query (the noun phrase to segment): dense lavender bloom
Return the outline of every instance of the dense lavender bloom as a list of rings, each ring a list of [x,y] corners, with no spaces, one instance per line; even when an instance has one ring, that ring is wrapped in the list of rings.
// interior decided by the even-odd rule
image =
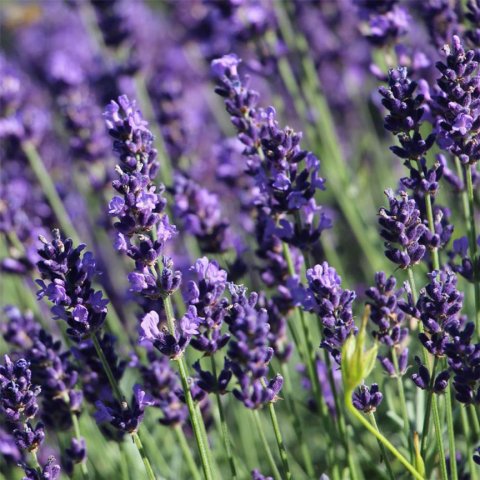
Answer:
[[[95,260],[91,252],[87,252],[82,255],[85,245],[81,244],[74,249],[72,239],[61,241],[59,230],[54,230],[52,243],[42,237],[43,248],[38,251],[42,259],[36,264],[43,280],[36,280],[40,288],[37,294],[39,299],[47,297],[54,305],[51,309],[57,319],[65,320],[68,325],[67,334],[76,339],[88,337],[102,328],[106,317],[108,300],[104,299],[101,291],[95,291],[92,285],[93,278],[97,272]]]
[[[389,112],[385,119],[385,128],[398,136],[401,147],[395,146],[390,149],[401,158],[407,160],[408,166],[412,168],[410,161],[412,160],[419,161],[432,146],[435,139],[435,134],[430,134],[424,139],[419,131],[424,110],[422,106],[424,102],[424,95],[420,94],[414,95],[415,91],[417,87],[417,83],[409,79],[407,68],[403,67],[389,70],[388,83],[390,88],[380,87],[379,91],[383,98],[382,103]]]
[[[420,244],[420,239],[426,233],[427,227],[422,222],[418,208],[414,199],[409,199],[408,195],[404,192],[400,192],[400,199],[395,198],[392,190],[386,190],[385,193],[389,201],[389,209],[383,208],[379,209],[379,223],[382,228],[380,234],[386,240],[385,247],[385,255],[394,263],[405,269],[412,265],[419,263],[424,256],[426,251],[426,247]],[[398,244],[399,248],[394,244]]]
[[[202,259],[197,260],[191,270],[195,272],[197,277],[196,281],[189,281],[187,288],[186,299],[191,308],[195,308],[196,314],[199,321],[198,332],[192,339],[191,343],[194,348],[207,354],[212,355],[218,350],[224,347],[227,343],[230,337],[229,333],[222,333],[222,327],[226,313],[227,301],[224,297],[227,283],[227,273],[219,267],[218,263],[214,261],[210,261],[205,257],[200,258]]]
[[[348,336],[352,333],[356,333],[357,329],[354,324],[352,308],[352,304],[356,296],[355,292],[342,289],[340,276],[326,261],[307,270],[306,275],[308,284],[307,288],[298,288],[294,295],[305,310],[315,313],[321,321],[323,329],[323,339],[321,345],[332,355],[336,362],[340,364],[341,349]]]
[[[476,53],[475,60],[479,60],[480,36],[480,29],[478,26],[480,23],[480,2],[477,0],[469,0],[466,5],[467,9],[465,16],[471,23],[471,28],[465,32],[465,38],[471,47],[475,49]]]
[[[272,233],[288,243],[303,248],[307,247],[315,243],[324,229],[330,228],[331,220],[327,217],[322,208],[315,203],[314,196],[317,190],[323,190],[325,181],[319,175],[320,162],[313,153],[300,149],[302,135],[289,127],[282,129],[277,125],[275,108],[270,107],[265,110],[257,107],[259,97],[258,93],[248,88],[248,82],[244,85],[236,70],[240,60],[235,55],[230,54],[212,62],[212,70],[218,85],[215,91],[224,98],[227,111],[231,116],[231,120],[238,132],[238,137],[246,146],[244,153],[248,159],[248,173],[254,177],[260,193],[254,201],[258,210],[263,210],[274,224],[277,219],[280,227],[270,227]],[[287,220],[286,214],[299,213],[303,222]]]
[[[268,367],[273,355],[273,349],[268,346],[268,333],[269,329],[267,312],[263,309],[258,309],[257,305],[258,295],[253,292],[247,298],[245,288],[230,284],[229,288],[232,296],[232,305],[225,318],[232,335],[227,354],[229,361],[229,365],[238,382],[240,388],[236,388],[233,392],[236,398],[242,401],[247,408],[256,409],[268,403],[276,401],[283,384],[283,378],[277,374],[271,381],[265,378],[268,372]]]
[[[434,98],[434,107],[438,116],[438,142],[439,146],[457,156],[463,164],[475,164],[480,157],[480,149],[476,141],[476,133],[480,126],[479,106],[480,102],[480,85],[478,73],[478,62],[474,60],[475,52],[471,50],[465,51],[458,36],[454,36],[451,47],[447,45],[443,48],[446,58],[445,63],[439,62],[435,65],[442,75],[437,82],[440,91]]]
[[[120,220],[114,224],[118,232],[115,246],[118,251],[125,253],[135,261],[135,271],[129,274],[131,290],[147,297],[156,298],[171,294],[180,284],[180,272],[173,272],[171,263],[167,258],[163,259],[164,269],[160,279],[155,267],[163,250],[164,244],[176,234],[176,227],[170,224],[168,217],[165,213],[166,201],[162,195],[164,188],[161,184],[158,194],[153,181],[159,166],[156,157],[157,153],[153,146],[154,138],[136,105],[124,95],[118,98],[118,103],[112,101],[105,112],[105,116],[110,135],[114,138],[114,150],[121,163],[117,165],[118,179],[112,182],[113,187],[123,196],[114,196],[109,205],[109,213]]]
[[[352,402],[354,406],[357,410],[361,411],[367,414],[375,412],[378,407],[381,403],[383,399],[383,394],[379,390],[378,385],[374,383],[369,387],[365,385],[361,385],[352,395]]]
[[[32,376],[29,362],[23,358],[13,362],[6,354],[4,358],[5,364],[0,366],[0,407],[2,412],[8,421],[13,423],[17,422],[22,418],[30,419],[34,417],[38,411],[37,397],[40,393],[40,387],[31,384],[31,380]]]
[[[202,252],[209,253],[223,253],[231,247],[232,240],[229,228],[229,221],[223,216],[219,201],[219,197],[205,188],[203,188],[185,175],[181,173],[175,173],[173,189],[174,201],[173,212],[175,216],[183,221],[185,231],[196,237]]]
[[[132,402],[129,407],[121,406],[117,403],[112,406],[107,405],[100,401],[95,402],[97,409],[95,416],[98,423],[108,422],[115,428],[125,432],[132,433],[137,431],[139,426],[143,419],[145,408],[154,404],[154,399],[142,389],[141,385],[134,385],[133,390]]]
[[[169,359],[165,355],[157,356],[153,351],[148,353],[148,364],[140,367],[140,371],[145,389],[152,398],[154,402],[152,406],[159,408],[164,416],[158,420],[161,424],[169,426],[183,425],[188,418],[188,410],[185,404],[181,399],[181,386],[179,377],[172,368]]]
[[[418,335],[423,345],[432,355],[440,357],[445,355],[445,351],[446,345],[449,340],[449,333],[454,332],[459,329],[462,323],[459,314],[463,305],[463,294],[457,290],[457,278],[454,272],[447,271],[434,271],[429,274],[430,282],[420,294],[416,305],[410,304],[403,304],[402,307],[406,312],[421,320],[424,326],[425,332]]]
[[[379,330],[373,332],[374,337],[383,343],[390,347],[401,344],[408,335],[408,328],[403,326],[405,317],[404,313],[399,309],[398,300],[403,293],[403,289],[396,290],[396,280],[394,276],[387,277],[384,272],[379,272],[375,274],[375,286],[371,287],[366,290],[366,295],[370,300],[366,302],[371,308],[370,318]]]

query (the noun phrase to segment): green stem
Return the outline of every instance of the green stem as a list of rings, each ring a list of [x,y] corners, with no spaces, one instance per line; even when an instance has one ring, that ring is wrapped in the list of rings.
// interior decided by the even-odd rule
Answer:
[[[449,445],[450,467],[451,480],[458,480],[457,465],[456,455],[455,440],[455,435],[453,419],[452,406],[452,393],[450,383],[448,383],[445,391],[446,413],[447,422],[447,426]]]
[[[265,450],[266,455],[273,473],[275,480],[283,480],[278,469],[268,442],[266,438],[259,414],[258,410],[252,410],[253,415],[261,441]]]
[[[387,471],[391,480],[395,480],[395,477],[393,473],[392,469],[385,447],[381,441],[377,440],[380,449],[387,469]],[[376,422],[375,416],[373,412],[371,412],[368,416],[370,420],[373,427],[380,433],[380,431]]]
[[[268,405],[269,414],[270,414],[271,421],[274,431],[276,440],[283,466],[285,477],[289,480],[293,477],[292,476],[289,465],[287,452],[280,429],[273,402],[270,402]]]
[[[296,436],[301,449],[305,468],[307,475],[311,478],[315,477],[315,472],[310,452],[307,444],[304,440],[303,431],[300,421],[300,416],[293,398],[292,386],[289,371],[286,364],[282,362],[281,367],[282,375],[284,379],[284,384],[285,396]]]
[[[430,373],[431,377],[428,394],[426,410],[422,429],[421,452],[422,457],[425,456],[426,442],[428,437],[429,429],[429,424],[431,412],[431,408],[433,395],[433,386],[435,378],[438,360],[439,359],[435,358],[432,369]]]
[[[230,437],[228,427],[226,421],[222,403],[220,395],[218,391],[216,391],[216,397],[217,403],[220,419],[221,429],[228,460],[232,477],[233,480],[237,479],[237,475],[234,458],[232,453]],[[210,357],[211,362],[212,374],[217,381],[217,371],[214,357],[212,354]]]
[[[194,433],[201,459],[203,471],[206,479],[210,480],[214,479],[207,446],[205,443],[200,422],[204,422],[202,418],[198,416],[188,382],[188,378],[187,369],[183,357],[175,359],[178,365],[182,385]],[[164,300],[164,305],[168,328],[170,335],[175,335],[175,321],[170,297],[168,295]]]
[[[431,195],[427,194],[425,198],[427,216],[427,220],[429,225],[429,228],[432,233],[435,233],[435,227],[433,215],[433,210],[432,206]],[[436,270],[440,270],[440,266],[438,248],[434,247],[431,251],[433,268]]]
[[[464,435],[466,442],[467,451],[472,453],[473,449],[471,438],[471,435],[469,423],[467,416],[466,408],[461,405],[460,410],[461,421]],[[471,480],[477,480],[477,469],[475,464],[473,460],[473,456],[471,454],[467,456],[471,478]]]
[[[133,432],[131,435],[136,446],[139,452],[145,467],[146,473],[147,471],[147,476],[149,480],[156,480],[156,478],[144,448],[140,436],[139,432]]]
[[[80,239],[59,196],[50,174],[47,170],[34,144],[29,141],[24,141],[22,145],[23,150],[36,177],[62,229],[76,244],[80,243]]]
[[[475,436],[478,438],[480,437],[480,423],[479,421],[477,412],[474,405],[470,404],[468,407],[471,415],[472,423],[473,428]]]
[[[440,458],[440,468],[441,476],[442,480],[448,480],[448,477],[446,465],[446,461],[442,435],[442,430],[439,413],[438,404],[436,401],[436,398],[433,394],[432,401],[432,409],[433,417],[435,428],[435,433],[437,446],[437,450]]]
[[[404,456],[397,450],[393,444],[370,424],[355,408],[352,403],[351,399],[352,391],[348,392],[345,392],[345,404],[349,412],[371,433],[392,453],[413,476],[416,479],[420,480],[424,480],[424,478]]]
[[[193,457],[190,449],[181,426],[177,425],[174,429],[184,457],[185,458],[191,473],[194,480],[201,480],[201,476],[199,473],[197,466]]]
[[[410,425],[407,408],[405,395],[403,383],[403,378],[400,372],[398,361],[397,353],[396,349],[393,349],[392,356],[394,366],[396,374],[396,377],[399,394],[402,412],[404,428],[404,431],[411,453],[413,453],[413,445],[411,444],[410,433]]]
[[[470,254],[473,266],[474,283],[475,313],[475,323],[477,335],[479,335],[480,319],[480,288],[478,266],[478,258],[477,237],[475,221],[475,211],[474,194],[472,176],[472,171],[473,165],[468,165],[464,167],[465,169],[465,174],[466,178],[469,207],[469,226],[470,224],[469,232]]]

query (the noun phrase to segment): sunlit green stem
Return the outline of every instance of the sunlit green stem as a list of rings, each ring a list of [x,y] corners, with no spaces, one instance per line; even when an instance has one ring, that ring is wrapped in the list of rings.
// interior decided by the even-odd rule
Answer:
[[[396,349],[393,349],[392,358],[395,370],[398,389],[401,407],[403,420],[404,432],[411,451],[413,451],[410,436],[410,425],[407,408],[405,395],[403,382],[403,378],[400,372],[398,360],[397,353]]]
[[[449,445],[450,467],[450,475],[452,480],[457,480],[458,478],[456,457],[455,436],[453,417],[452,404],[452,395],[450,383],[448,383],[445,392],[446,411],[447,425],[448,437]]]
[[[475,221],[475,208],[474,193],[472,177],[472,168],[476,168],[472,165],[464,166],[466,179],[469,208],[469,234],[470,254],[473,266],[474,283],[475,313],[475,324],[477,335],[479,335],[480,319],[480,288],[478,266],[479,256],[478,258],[477,235]]]
[[[300,422],[300,415],[297,410],[295,402],[293,399],[293,393],[289,370],[286,364],[282,362],[281,367],[282,375],[284,379],[284,383],[285,397],[296,436],[301,449],[304,462],[305,469],[309,477],[313,478],[315,474],[311,455],[307,443],[304,439],[302,426]]]
[[[467,416],[466,408],[461,405],[460,412],[462,427],[463,431],[466,442],[467,451],[472,453],[473,448],[470,429],[469,422]],[[471,480],[477,480],[477,468],[474,461],[472,454],[467,456],[468,459],[469,469],[471,477]]]
[[[269,463],[273,473],[275,480],[282,480],[282,476],[281,476],[272,453],[270,446],[265,435],[264,428],[262,424],[258,410],[252,410],[253,417],[256,424],[259,435],[267,457]]]
[[[206,480],[213,480],[213,476],[208,449],[203,436],[200,422],[204,422],[202,418],[198,416],[188,382],[188,375],[184,359],[181,355],[176,361],[178,365],[180,377],[194,433],[201,459],[203,469]],[[164,300],[164,305],[169,333],[172,335],[176,334],[174,315],[170,297],[168,295]]]
[[[424,478],[415,468],[396,448],[393,444],[370,424],[355,408],[352,403],[351,399],[352,391],[348,392],[345,392],[345,404],[349,412],[371,433],[393,454],[412,475],[416,479],[423,480]]]
[[[384,462],[387,469],[388,474],[391,480],[395,480],[395,478],[385,447],[381,441],[377,439],[378,444],[381,451]],[[380,433],[380,431],[376,422],[375,416],[373,412],[371,412],[368,416],[372,425],[375,429],[376,431]]]
[[[181,426],[175,426],[175,432],[182,452],[187,464],[192,475],[193,480],[201,480],[201,476],[198,470],[197,466],[193,457],[189,446],[186,440],[185,435],[183,431]]]

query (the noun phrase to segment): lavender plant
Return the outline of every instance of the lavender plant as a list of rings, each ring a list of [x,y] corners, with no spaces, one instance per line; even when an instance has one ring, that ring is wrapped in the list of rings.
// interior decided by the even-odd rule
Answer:
[[[459,480],[480,478],[480,375],[479,364],[480,272],[478,218],[480,100],[478,2],[340,0],[336,2],[294,1],[155,2],[118,0],[21,3],[5,0],[0,22],[2,41],[0,57],[0,354],[0,479],[50,479],[292,479],[433,478]]]

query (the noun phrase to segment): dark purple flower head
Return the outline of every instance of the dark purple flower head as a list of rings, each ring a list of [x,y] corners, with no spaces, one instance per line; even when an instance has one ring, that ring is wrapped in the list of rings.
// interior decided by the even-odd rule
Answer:
[[[440,371],[432,381],[429,371],[425,365],[423,365],[418,357],[415,358],[418,366],[418,373],[412,374],[412,379],[417,387],[423,390],[432,391],[433,393],[440,394],[444,392],[448,385],[450,374],[448,370]]]
[[[42,467],[40,472],[35,468],[28,467],[27,465],[22,465],[24,469],[25,475],[22,480],[60,480],[61,468],[56,462],[55,457],[49,457],[46,464]]]
[[[305,290],[301,286],[295,293],[298,302],[308,311],[313,312],[317,315],[323,326],[323,340],[321,346],[329,351],[337,363],[340,363],[341,348],[349,335],[357,331],[353,319],[352,304],[356,296],[355,292],[341,288],[341,279],[334,268],[330,266],[326,261],[307,270],[306,274],[308,286]]]
[[[395,277],[391,276],[387,278],[384,272],[379,272],[375,274],[375,286],[371,287],[366,290],[366,296],[370,299],[366,302],[370,307],[370,318],[378,329],[373,332],[374,337],[383,343],[390,347],[401,344],[405,339],[408,334],[408,329],[403,324],[405,316],[398,306],[398,300],[403,293],[403,289],[396,289],[396,281]]]
[[[432,355],[439,356],[444,356],[447,343],[448,343],[450,332],[454,333],[458,330],[462,323],[461,319],[459,315],[463,305],[463,293],[457,290],[457,278],[454,272],[447,270],[442,271],[434,271],[429,274],[430,279],[430,283],[421,291],[416,305],[410,303],[402,303],[403,310],[421,320],[424,326],[424,333],[419,333],[419,338],[423,345]]]
[[[219,267],[218,263],[214,261],[209,261],[205,256],[196,261],[191,270],[197,273],[197,281],[190,281],[187,287],[186,299],[191,308],[195,308],[199,322],[197,334],[191,340],[192,346],[198,350],[211,355],[225,346],[231,336],[226,333],[222,333],[222,327],[226,311],[227,301],[224,297],[226,287],[227,273]]]
[[[72,475],[74,470],[74,465],[85,462],[87,457],[86,443],[84,438],[77,439],[78,438],[73,437],[70,442],[70,446],[65,449],[65,457],[63,460],[65,467],[66,472],[70,475]]]
[[[269,329],[267,312],[263,309],[259,309],[257,305],[258,295],[252,292],[247,298],[245,288],[230,284],[229,286],[232,297],[232,303],[225,318],[232,335],[227,354],[229,361],[229,366],[238,381],[239,388],[233,390],[235,397],[242,401],[247,408],[256,409],[267,403],[276,401],[283,384],[283,378],[279,375],[270,380],[266,379],[269,364],[273,355],[273,349],[268,346],[268,335]]]
[[[140,341],[148,341],[164,355],[173,359],[179,358],[183,353],[190,342],[193,335],[197,335],[200,322],[195,306],[190,306],[188,310],[177,325],[175,333],[171,334],[168,330],[166,325],[160,325],[160,319],[156,311],[151,311],[143,317],[140,328]]]
[[[372,384],[371,387],[365,385],[361,385],[352,395],[352,402],[356,409],[363,412],[367,414],[375,412],[378,407],[381,403],[383,399],[383,394],[379,390],[378,384]]]
[[[131,406],[126,408],[120,407],[117,403],[111,406],[107,405],[100,401],[96,402],[97,411],[95,413],[96,422],[100,423],[109,422],[113,427],[124,432],[132,433],[137,431],[143,419],[145,408],[155,404],[154,398],[144,391],[140,385],[134,385]]]
[[[383,356],[379,355],[378,358],[384,370],[388,375],[392,377],[403,376],[406,372],[408,368],[408,356],[409,350],[408,348],[404,348],[398,357],[398,373],[396,370],[393,361],[387,356]],[[396,354],[395,352],[391,354]]]
[[[22,358],[13,363],[7,355],[4,356],[4,365],[0,365],[0,408],[7,421],[14,423],[18,422],[22,419],[28,419],[34,417],[38,411],[37,397],[41,388],[31,383],[31,372],[29,362]]]
[[[108,300],[104,299],[100,291],[95,291],[92,286],[93,278],[97,272],[95,260],[91,252],[87,252],[82,255],[85,245],[81,244],[74,249],[72,239],[61,241],[59,230],[54,230],[52,243],[42,237],[43,248],[38,251],[42,259],[36,264],[43,280],[36,280],[41,289],[37,294],[39,298],[47,297],[54,305],[51,309],[57,319],[65,320],[68,325],[67,333],[74,338],[85,338],[102,328],[106,317]]]
[[[462,163],[476,163],[480,157],[480,148],[476,139],[477,132],[480,126],[480,85],[478,71],[478,62],[474,60],[475,54],[474,50],[465,50],[459,37],[454,35],[451,46],[447,45],[442,48],[446,58],[444,63],[438,61],[436,65],[442,76],[437,81],[439,92],[434,98],[434,107],[438,116],[438,143],[441,148],[450,152],[459,158]]]
[[[21,450],[36,451],[45,439],[45,431],[44,427],[42,423],[38,423],[35,427],[29,422],[27,421],[22,428],[18,428],[13,431],[14,438],[17,445]]]
[[[33,314],[29,311],[22,313],[16,306],[9,305],[4,308],[4,311],[7,321],[0,324],[0,330],[2,333],[4,340],[11,345],[22,350],[25,350],[31,347],[33,337],[37,335],[40,329],[40,325],[35,320]]]
[[[409,199],[408,195],[404,192],[400,192],[400,199],[395,198],[392,190],[386,190],[385,193],[389,201],[389,209],[383,208],[379,209],[379,223],[381,227],[381,235],[386,241],[385,245],[386,247],[385,255],[394,263],[405,269],[420,262],[426,252],[426,247],[418,242],[425,233],[427,228],[422,222],[419,210],[414,199]]]
[[[232,372],[229,365],[229,361],[225,360],[224,367],[220,372],[217,379],[212,373],[205,371],[201,369],[199,361],[196,362],[193,366],[198,375],[199,378],[197,382],[198,386],[203,390],[208,393],[218,393],[224,395],[227,391],[227,387],[232,377]]]
[[[453,241],[453,249],[449,253],[450,261],[449,263],[452,270],[459,274],[469,282],[474,282],[474,265],[470,255],[469,254],[469,242],[467,237],[461,237]]]

